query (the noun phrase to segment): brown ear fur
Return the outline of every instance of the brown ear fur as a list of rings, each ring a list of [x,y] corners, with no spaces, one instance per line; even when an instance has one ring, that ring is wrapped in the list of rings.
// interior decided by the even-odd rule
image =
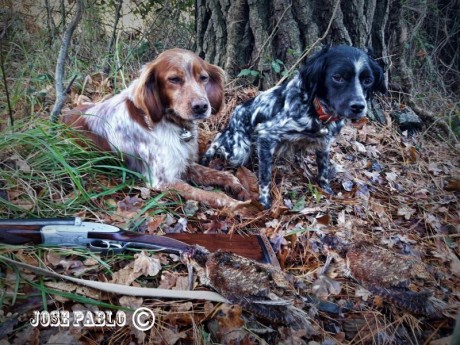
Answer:
[[[143,110],[154,122],[160,121],[164,113],[164,109],[157,91],[158,85],[157,86],[156,69],[158,68],[157,63],[153,62],[144,67],[134,91],[134,97],[133,102],[136,107]]]
[[[211,105],[212,111],[213,114],[218,113],[222,106],[224,98],[224,71],[220,67],[205,62],[206,64],[206,69],[209,75],[209,81],[206,86],[206,90],[209,101]]]

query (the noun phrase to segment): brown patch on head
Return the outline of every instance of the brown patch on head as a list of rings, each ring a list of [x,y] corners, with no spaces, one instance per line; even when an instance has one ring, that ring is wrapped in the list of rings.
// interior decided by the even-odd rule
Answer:
[[[209,81],[206,86],[206,90],[208,98],[212,108],[212,113],[214,114],[218,113],[221,108],[223,104],[224,94],[224,71],[220,67],[205,62],[207,70],[209,74]]]
[[[142,127],[146,129],[149,129],[150,125],[147,121],[146,115],[142,110],[135,106],[135,104],[130,100],[128,98],[125,102],[128,113],[131,118]]]
[[[155,122],[159,121],[162,117],[164,112],[164,108],[158,92],[158,88],[161,88],[157,77],[160,66],[158,59],[144,66],[133,93],[133,102],[135,106],[140,109]]]
[[[146,66],[139,80],[135,91],[134,100],[134,105],[149,114],[153,121],[158,121],[166,112],[174,114],[184,120],[189,121],[207,118],[212,113],[216,113],[221,107],[223,100],[223,71],[217,66],[211,65],[192,52],[181,49],[171,49],[162,53],[150,64]],[[161,116],[154,112],[161,111]]]

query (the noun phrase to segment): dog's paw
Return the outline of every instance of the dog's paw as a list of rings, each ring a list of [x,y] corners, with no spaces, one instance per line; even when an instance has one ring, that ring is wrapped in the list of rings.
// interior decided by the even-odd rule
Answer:
[[[262,206],[257,200],[237,201],[236,200],[226,207],[222,209],[222,215],[226,215],[232,217],[238,216],[244,218],[252,218],[256,216],[260,212],[264,210]]]
[[[199,162],[201,165],[205,166],[209,166],[210,160],[211,162],[212,156],[210,155],[206,154],[202,156]]]
[[[251,193],[248,191],[243,187],[239,192],[235,194],[238,200],[246,201],[247,200],[251,200],[252,198]]]
[[[243,201],[250,200],[254,199],[254,198],[250,190],[249,190],[242,184],[241,184],[239,179],[235,177],[236,181],[235,182],[230,188],[231,193],[239,200]]]
[[[265,209],[269,209],[271,206],[271,201],[270,196],[266,195],[261,195],[259,198],[259,202],[261,203],[264,208]]]
[[[319,183],[319,188],[320,186],[321,190],[327,194],[332,195],[332,196],[336,194],[335,193],[330,186],[329,183]]]
[[[235,196],[238,200],[242,201],[251,200],[251,195],[249,191],[235,178],[237,180],[233,184],[226,187],[225,190]]]

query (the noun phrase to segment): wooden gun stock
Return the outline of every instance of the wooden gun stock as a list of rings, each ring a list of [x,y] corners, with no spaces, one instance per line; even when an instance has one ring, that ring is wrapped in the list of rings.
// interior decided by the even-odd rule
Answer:
[[[173,233],[162,236],[142,234],[119,229],[119,231],[95,231],[97,232],[88,231],[88,240],[98,240],[128,242],[135,248],[138,242],[141,249],[143,244],[149,244],[162,246],[180,251],[186,250],[188,246],[199,245],[204,247],[213,252],[219,250],[225,250],[256,261],[273,265],[279,267],[279,263],[267,238],[262,235],[249,235],[245,236],[236,234],[230,235],[225,234],[179,233]],[[66,218],[62,219],[41,219],[19,220],[0,220],[0,243],[11,245],[26,245],[31,244],[38,245],[42,244],[46,245],[49,243],[44,242],[42,229],[47,226],[57,226],[76,225],[76,218]]]

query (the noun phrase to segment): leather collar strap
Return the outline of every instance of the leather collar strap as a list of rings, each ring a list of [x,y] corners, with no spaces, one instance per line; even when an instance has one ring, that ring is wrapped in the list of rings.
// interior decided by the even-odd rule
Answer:
[[[111,283],[103,282],[81,279],[59,274],[44,268],[40,268],[21,262],[10,259],[4,256],[0,256],[0,261],[8,263],[13,266],[25,269],[39,275],[52,277],[67,280],[77,284],[83,285],[88,287],[107,292],[123,295],[137,296],[159,298],[188,299],[206,300],[210,301],[226,303],[231,303],[225,298],[216,292],[208,291],[172,290],[156,288],[146,288],[129,286]]]
[[[334,117],[324,111],[324,109],[320,102],[318,98],[315,97],[315,98],[313,101],[316,113],[319,119],[322,123],[326,123],[335,122],[339,120],[341,118],[337,117]]]

